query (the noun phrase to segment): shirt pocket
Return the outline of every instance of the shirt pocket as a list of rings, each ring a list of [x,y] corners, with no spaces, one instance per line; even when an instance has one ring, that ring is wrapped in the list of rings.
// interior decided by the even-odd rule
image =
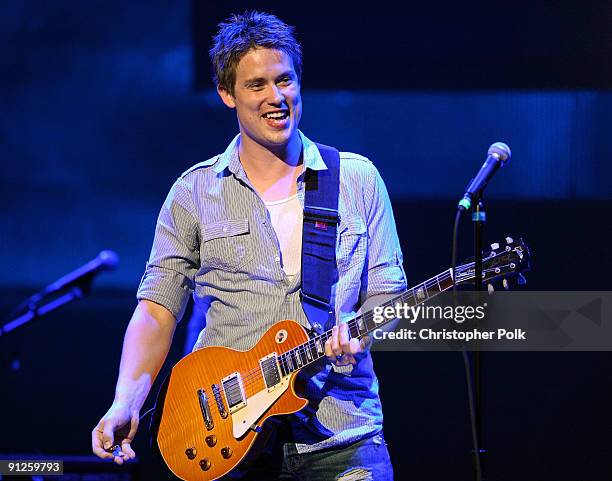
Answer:
[[[235,272],[247,262],[252,255],[252,237],[250,231],[248,219],[228,219],[202,225],[202,268],[218,269]]]
[[[338,268],[341,271],[346,271],[355,266],[359,265],[363,266],[367,250],[367,241],[366,228],[363,219],[357,216],[343,216],[339,225],[338,244],[336,253]]]

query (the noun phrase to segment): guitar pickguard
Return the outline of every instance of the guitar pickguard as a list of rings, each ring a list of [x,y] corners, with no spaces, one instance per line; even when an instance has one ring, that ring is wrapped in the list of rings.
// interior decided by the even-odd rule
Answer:
[[[250,429],[251,429],[262,416],[272,405],[288,388],[290,384],[290,376],[286,376],[274,389],[269,390],[267,389],[261,391],[247,399],[247,404],[243,407],[232,414],[231,415],[233,427],[233,434],[236,439],[240,438]]]

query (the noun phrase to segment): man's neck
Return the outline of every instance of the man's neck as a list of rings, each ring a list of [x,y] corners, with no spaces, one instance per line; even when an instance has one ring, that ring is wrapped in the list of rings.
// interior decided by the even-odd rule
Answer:
[[[238,150],[241,163],[247,176],[255,189],[264,201],[273,201],[283,199],[295,194],[297,190],[296,180],[302,170],[302,144],[300,136],[296,135],[288,144],[278,149],[273,150],[251,141],[245,136],[241,136]]]

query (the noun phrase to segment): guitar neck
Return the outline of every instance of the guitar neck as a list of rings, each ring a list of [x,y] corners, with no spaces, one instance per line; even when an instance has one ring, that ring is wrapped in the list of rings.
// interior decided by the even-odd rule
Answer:
[[[363,313],[347,322],[351,338],[361,338],[394,320],[396,316],[388,316],[384,314],[386,308],[396,310],[396,305],[415,307],[452,288],[453,284],[452,268],[447,270],[385,302],[378,307],[383,314],[379,323],[374,320],[375,315],[373,310]],[[283,377],[320,359],[325,356],[324,347],[326,342],[332,335],[332,330],[328,330],[312,338],[308,341],[278,356]]]

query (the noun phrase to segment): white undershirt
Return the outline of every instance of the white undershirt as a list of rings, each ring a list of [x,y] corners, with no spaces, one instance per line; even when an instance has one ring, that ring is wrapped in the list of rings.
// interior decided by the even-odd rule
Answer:
[[[281,266],[285,272],[291,279],[299,273],[301,264],[302,231],[303,217],[303,210],[297,194],[288,198],[276,201],[268,202],[264,203],[270,215],[271,222],[277,236],[280,245],[281,253]]]

